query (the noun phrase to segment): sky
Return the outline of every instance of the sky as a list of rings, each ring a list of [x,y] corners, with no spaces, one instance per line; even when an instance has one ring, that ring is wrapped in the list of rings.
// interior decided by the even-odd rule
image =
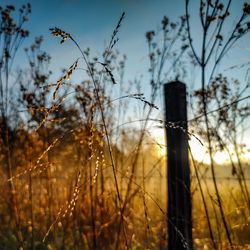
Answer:
[[[58,27],[70,33],[78,42],[82,48],[90,47],[94,54],[100,55],[109,41],[114,28],[123,11],[125,11],[126,15],[118,35],[119,41],[116,48],[127,55],[128,59],[127,67],[128,73],[132,78],[137,75],[144,74],[148,67],[147,52],[147,45],[145,37],[145,33],[150,30],[153,30],[161,25],[161,21],[164,15],[168,16],[171,20],[176,21],[179,17],[185,13],[185,7],[184,0],[177,0],[173,1],[169,0],[101,0],[31,0],[32,10],[32,14],[29,21],[26,26],[31,32],[29,39],[25,41],[24,46],[28,46],[33,41],[36,36],[42,35],[45,40],[42,48],[52,56],[52,68],[53,72],[69,66],[69,62],[74,61],[78,54],[77,50],[71,45],[65,44],[63,49],[59,44],[59,41],[50,35],[49,28]],[[250,56],[250,45],[248,44],[249,36],[247,40],[242,41],[240,50],[236,50],[239,60],[243,61]],[[237,16],[245,0],[234,0],[232,6],[232,16]],[[1,5],[9,4],[13,4],[17,7],[28,2],[21,0],[0,0]],[[196,39],[200,33],[197,25],[196,15],[193,24],[193,35]],[[194,8],[191,8],[191,17],[194,12]],[[194,3],[199,1],[190,1]]]
[[[94,53],[101,53],[105,46],[105,41],[108,42],[116,24],[123,11],[125,11],[126,16],[119,34],[120,41],[117,47],[119,50],[127,54],[130,60],[138,64],[143,60],[142,56],[144,56],[147,48],[145,40],[145,32],[155,28],[160,22],[164,14],[169,13],[173,17],[179,17],[183,12],[182,0],[175,1],[175,4],[171,4],[172,1],[130,0],[104,0],[106,1],[96,0],[89,1],[83,0],[45,0],[41,1],[35,0],[31,0],[32,10],[32,14],[27,26],[31,33],[30,39],[26,43],[36,36],[43,35],[45,38],[44,49],[52,54],[52,58],[60,56],[64,59],[69,59],[74,52],[69,51],[62,55],[62,50],[55,38],[50,36],[49,28],[54,27],[59,27],[68,32],[76,39],[83,48],[90,47]],[[26,2],[18,0],[0,0],[4,4],[11,3],[17,6]]]
[[[30,19],[26,26],[30,31],[30,36],[23,44],[24,47],[30,45],[36,36],[42,35],[44,38],[43,49],[52,56],[51,69],[55,74],[55,80],[60,77],[61,68],[68,68],[79,55],[79,54],[72,44],[66,43],[60,47],[59,40],[51,36],[48,28],[58,27],[70,33],[78,42],[82,48],[90,47],[94,55],[100,56],[109,41],[114,28],[124,10],[126,15],[118,35],[119,41],[116,46],[119,51],[126,54],[128,58],[125,71],[126,81],[134,79],[142,74],[144,75],[143,81],[145,82],[144,91],[147,92],[148,77],[147,68],[148,70],[147,47],[145,33],[150,30],[153,30],[161,25],[161,21],[164,15],[168,16],[171,20],[176,21],[179,17],[185,13],[185,9],[184,0],[177,0],[173,1],[169,0],[31,0],[32,12]],[[231,55],[226,57],[223,66],[228,67],[247,62],[250,58],[250,36],[248,35],[242,41],[233,48]],[[192,36],[199,42],[199,30],[196,13],[198,10],[194,5],[191,9],[191,17],[194,16],[192,20],[193,30]],[[244,0],[233,0],[231,11],[234,17],[238,17]],[[17,8],[28,1],[19,0],[0,0],[0,5],[14,4]],[[226,72],[231,76],[244,79],[245,73],[241,71]],[[22,65],[25,59],[23,54],[20,51],[17,57],[17,65]],[[250,144],[250,133],[249,128],[245,140]],[[165,136],[160,131],[158,137]],[[197,0],[190,1],[194,4]],[[234,24],[234,18],[230,21]]]
[[[145,36],[146,32],[160,26],[163,16],[167,15],[171,20],[176,21],[179,17],[185,13],[184,0],[177,0],[173,1],[169,0],[94,0],[45,0],[41,1],[37,0],[31,0],[32,10],[32,14],[29,21],[26,25],[31,32],[30,38],[26,40],[25,44],[29,45],[36,36],[43,35],[45,39],[43,47],[52,57],[52,69],[55,70],[68,66],[67,61],[74,60],[77,52],[71,46],[65,45],[65,49],[58,45],[58,41],[50,35],[49,28],[56,26],[70,33],[79,43],[83,48],[90,47],[93,52],[100,55],[111,36],[113,30],[117,22],[123,11],[125,11],[126,16],[118,35],[119,40],[117,47],[122,53],[126,53],[128,60],[127,66],[130,75],[138,75],[144,73],[148,66],[147,53],[147,46]],[[231,8],[235,17],[245,0],[234,0]],[[17,0],[0,0],[3,5],[10,3],[18,7],[27,1]],[[197,20],[194,20],[193,25],[195,27],[193,35],[197,36],[199,31],[196,27]],[[244,47],[249,46],[245,41]],[[60,65],[58,65],[58,58],[60,58]],[[239,53],[243,56],[245,54],[240,51]]]

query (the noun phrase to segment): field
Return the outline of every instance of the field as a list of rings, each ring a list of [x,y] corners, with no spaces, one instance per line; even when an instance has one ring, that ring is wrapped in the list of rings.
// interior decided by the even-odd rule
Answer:
[[[97,56],[88,48],[82,48],[75,37],[69,32],[57,27],[50,28],[50,34],[62,51],[61,56],[70,45],[79,53],[57,77],[50,69],[51,56],[42,49],[44,38],[39,35],[29,47],[24,49],[27,65],[15,65],[15,57],[23,42],[30,34],[24,27],[31,13],[31,5],[27,4],[16,10],[13,5],[0,6],[0,157],[0,250],[21,250],[134,249],[166,249],[171,246],[168,225],[174,224],[175,233],[181,241],[181,249],[218,249],[250,249],[250,195],[249,146],[248,142],[250,109],[249,102],[249,62],[238,66],[231,66],[230,70],[240,69],[245,78],[238,79],[223,74],[223,59],[236,43],[247,35],[249,30],[250,4],[244,3],[236,25],[226,38],[228,26],[224,26],[229,15],[230,1],[224,6],[220,1],[200,1],[199,11],[202,37],[194,46],[192,34],[193,27],[190,21],[190,2],[185,0],[186,13],[173,23],[164,15],[160,28],[146,32],[147,56],[149,66],[145,83],[142,77],[129,81],[126,75],[127,57],[116,50],[119,33],[125,18],[124,11],[120,17],[103,52]],[[182,185],[182,191],[190,194],[192,211],[191,239],[176,226],[169,214],[168,206],[173,205],[168,199],[169,169],[184,171],[178,160],[176,165],[166,164],[174,154],[177,159],[182,157],[183,152],[187,154],[186,165],[191,171],[184,174],[185,178],[171,180],[178,189]],[[177,99],[177,94],[173,97],[162,96],[165,82],[180,83],[180,79],[188,83],[195,81],[196,85],[188,84],[183,93],[184,101],[169,106],[162,104],[163,100]],[[188,118],[167,119],[168,111],[177,117],[180,108],[188,113]],[[169,144],[180,140],[184,143],[176,157],[177,149]],[[189,207],[177,206],[177,214]],[[57,62],[60,69],[61,59],[58,55]],[[199,72],[198,80],[194,75]]]

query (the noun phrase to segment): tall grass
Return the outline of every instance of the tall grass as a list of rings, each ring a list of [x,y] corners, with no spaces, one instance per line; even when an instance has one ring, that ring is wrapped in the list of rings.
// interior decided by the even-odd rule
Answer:
[[[190,51],[186,29],[187,18],[181,17],[179,23],[173,23],[167,17],[163,17],[161,31],[150,31],[145,34],[149,50],[150,93],[143,94],[140,90],[140,82],[136,82],[134,87],[124,82],[124,75],[127,57],[114,50],[118,43],[118,36],[125,17],[123,12],[111,35],[110,41],[101,58],[93,57],[91,50],[81,48],[77,40],[68,32],[56,27],[51,29],[52,35],[59,38],[61,45],[71,42],[73,48],[78,50],[80,56],[72,62],[67,62],[67,67],[58,78],[57,83],[51,83],[49,70],[50,56],[42,50],[43,37],[38,37],[30,47],[25,49],[28,68],[18,73],[18,100],[11,102],[11,82],[8,76],[11,70],[8,56],[4,53],[0,54],[5,66],[1,66],[1,127],[0,172],[2,196],[0,198],[0,249],[165,249],[167,245],[166,211],[167,193],[165,157],[159,154],[159,147],[164,147],[150,133],[156,128],[164,130],[164,120],[161,115],[161,109],[158,99],[162,86],[168,79],[188,77],[185,68],[185,58]],[[211,183],[208,166],[193,159],[190,152],[190,158],[192,173],[193,229],[194,244],[197,249],[227,249],[229,246],[227,242],[228,236],[223,229],[225,223],[220,215],[222,207],[223,214],[230,229],[230,240],[232,245],[244,248],[249,242],[247,235],[249,231],[249,203],[247,174],[245,170],[248,166],[244,161],[238,141],[231,139],[238,162],[231,161],[231,166],[224,169],[232,169],[238,185],[217,183],[217,191]],[[206,106],[213,105],[215,96],[217,108],[213,115],[213,123],[208,126],[214,145],[220,145],[230,155],[226,147],[229,143],[229,137],[220,136],[221,131],[225,132],[228,124],[236,117],[246,118],[249,111],[249,106],[235,106],[231,113],[225,110],[225,105],[239,99],[239,92],[232,91],[232,95],[216,96],[226,90],[224,86],[233,84],[216,79],[207,90]],[[204,130],[204,110],[196,109],[198,114],[189,127],[195,126],[196,130],[189,134],[206,142],[207,130]],[[4,28],[0,34],[20,42],[28,35],[20,23],[20,30],[9,33]],[[11,14],[15,7],[7,6],[2,13],[2,27],[13,22]],[[201,91],[195,91],[193,99],[198,106],[203,101]],[[20,15],[24,17],[30,13],[30,5],[21,8]],[[16,122],[11,122],[12,109],[18,113]],[[128,112],[129,105],[134,108],[135,114]],[[217,170],[220,166],[214,166],[215,176],[218,177]],[[17,51],[9,51],[12,59]],[[218,201],[218,189],[220,194],[220,205]],[[75,74],[80,81],[75,83]],[[238,130],[236,125],[234,131],[236,136]],[[181,129],[174,124],[166,124]],[[230,176],[230,171],[225,171],[226,175]],[[4,52],[5,45],[0,43]]]

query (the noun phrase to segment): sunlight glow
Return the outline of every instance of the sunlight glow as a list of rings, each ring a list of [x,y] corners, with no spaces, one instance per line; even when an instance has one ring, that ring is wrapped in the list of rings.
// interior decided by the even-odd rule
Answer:
[[[194,159],[200,162],[202,162],[206,164],[209,164],[210,162],[209,156],[204,145],[203,146],[199,140],[194,137],[191,137],[191,140],[189,140],[189,145],[191,149],[192,154]]]
[[[195,137],[191,137],[189,141],[189,143],[194,159],[205,164],[210,164],[210,159],[206,146],[202,145],[200,141],[196,138]],[[150,132],[155,139],[157,145],[156,146],[159,157],[165,156],[166,154],[165,135],[163,130],[157,129],[153,131]],[[215,163],[221,165],[226,164],[230,162],[230,156],[229,158],[228,153],[219,151],[217,151],[213,156]],[[233,149],[229,150],[232,152],[231,157],[233,161],[237,160]],[[244,159],[247,160],[247,154],[244,154]],[[245,143],[249,146],[250,143]]]
[[[163,140],[158,146],[157,144],[157,152],[160,157],[162,157],[166,156],[166,147],[164,139]]]
[[[206,164],[210,164],[210,156],[209,156],[207,148],[199,142],[196,138],[192,137],[189,143],[194,159],[200,162],[202,162]],[[230,159],[227,153],[219,151],[213,155],[214,162],[221,165],[222,164],[228,163],[230,160]]]
[[[162,129],[155,129],[151,131],[151,134],[154,139],[156,143],[156,150],[159,157],[165,157],[166,155],[167,150],[166,147],[165,137],[164,130]]]
[[[189,143],[194,159],[200,162],[202,162],[206,164],[210,164],[210,158],[206,147],[202,145],[201,144],[196,138],[192,137]],[[234,148],[229,146],[230,157],[229,156],[227,152],[223,151],[216,151],[218,152],[214,153],[213,158],[215,162],[216,163],[220,165],[230,163],[230,158],[235,162],[237,162],[237,158],[235,154]],[[246,148],[241,156],[241,159],[246,161],[250,159],[250,155],[247,151],[249,147],[246,147]],[[246,145],[250,145],[250,142],[245,140],[244,142]]]

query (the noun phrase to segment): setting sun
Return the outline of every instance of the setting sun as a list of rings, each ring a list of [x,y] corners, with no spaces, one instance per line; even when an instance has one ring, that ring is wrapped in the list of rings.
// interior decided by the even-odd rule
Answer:
[[[210,158],[206,147],[199,142],[199,140],[194,137],[193,136],[189,142],[189,143],[194,159],[200,162],[202,162],[206,164],[209,164],[210,162]],[[230,157],[235,162],[237,161],[237,159],[233,148],[231,147],[229,148],[230,152],[230,156],[229,156],[227,152],[223,151],[218,151],[213,154],[213,158],[216,163],[220,165],[230,163]],[[247,152],[246,151],[245,153],[246,149],[241,156],[244,160],[248,160],[248,156]],[[245,145],[249,145],[249,141],[245,141]]]
[[[189,141],[189,145],[191,149],[194,159],[200,162],[205,164],[209,164],[210,162],[210,157],[208,153],[208,151],[205,145],[202,145],[203,142],[197,137],[191,136],[191,137]],[[156,129],[152,134],[154,136],[156,143],[157,141],[156,146],[157,152],[160,157],[162,157],[166,156],[166,148],[165,135],[163,130]],[[216,163],[220,165],[229,163],[230,162],[230,158],[227,152],[219,151],[215,153],[214,152],[213,158]],[[231,149],[231,157],[233,161],[237,160],[235,155],[233,149]],[[243,155],[245,156],[241,156],[245,159],[247,159],[247,154]],[[246,144],[248,145],[247,141]]]

